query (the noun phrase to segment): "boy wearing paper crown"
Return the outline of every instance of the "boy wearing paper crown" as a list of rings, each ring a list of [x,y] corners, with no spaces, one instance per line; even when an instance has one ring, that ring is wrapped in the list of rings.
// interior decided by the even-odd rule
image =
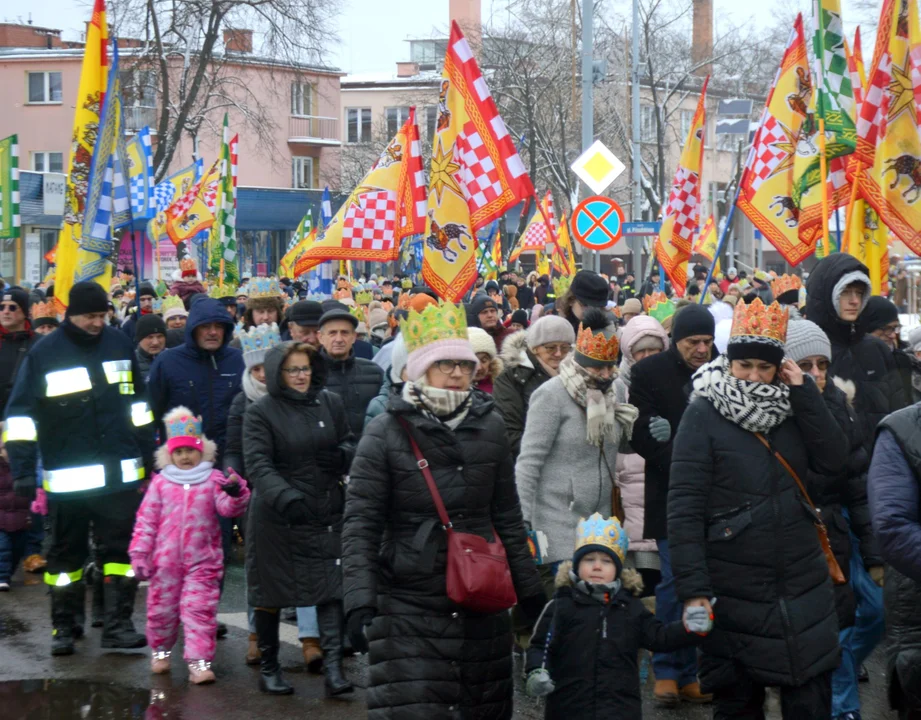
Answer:
[[[635,570],[623,567],[629,543],[628,537],[617,518],[605,518],[596,513],[578,523],[576,546],[572,561],[561,564],[556,579],[557,590],[536,624],[526,657],[527,693],[533,697],[547,696],[545,716],[548,720],[566,717],[641,719],[642,713],[637,658],[640,647],[662,653],[698,644],[711,628],[712,618],[704,608],[692,608],[686,612],[683,622],[663,623],[648,611],[637,596],[643,589],[642,580]]]
[[[216,453],[215,443],[202,434],[202,421],[187,408],[179,406],[164,416],[167,442],[156,451],[155,460],[159,472],[155,474],[137,514],[129,553],[135,576],[141,580],[151,580],[147,600],[147,638],[152,651],[152,673],[167,674],[170,668],[169,656],[177,638],[180,619],[184,630],[184,654],[193,684],[214,683],[215,677],[210,667],[215,653],[218,605],[223,567],[223,554],[218,516],[235,517],[244,514],[250,495],[246,482],[229,467],[227,477],[213,466]]]

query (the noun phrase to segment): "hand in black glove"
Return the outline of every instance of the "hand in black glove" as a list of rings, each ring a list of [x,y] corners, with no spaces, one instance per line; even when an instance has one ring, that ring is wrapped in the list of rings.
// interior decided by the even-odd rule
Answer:
[[[334,474],[341,474],[342,468],[342,451],[338,448],[330,450],[318,450],[315,456],[317,466],[327,472]]]
[[[285,516],[288,522],[293,525],[301,525],[306,524],[309,520],[309,513],[306,501],[303,499],[298,499],[289,504],[285,510]]]
[[[241,487],[239,483],[235,482],[221,485],[221,490],[227,494],[231,497],[235,498],[239,497],[241,491]]]
[[[357,652],[364,653],[368,651],[369,645],[365,632],[365,628],[371,624],[376,614],[375,610],[371,608],[359,608],[350,612],[347,619],[347,631],[352,648]]]
[[[25,498],[31,501],[36,498],[37,485],[35,476],[27,476],[14,479],[13,484],[14,492],[17,497]]]
[[[530,628],[534,627],[548,601],[544,594],[519,599],[518,605],[525,620]]]

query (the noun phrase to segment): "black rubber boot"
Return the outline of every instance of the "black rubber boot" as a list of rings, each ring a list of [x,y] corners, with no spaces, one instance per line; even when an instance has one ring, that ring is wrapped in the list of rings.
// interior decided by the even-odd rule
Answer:
[[[81,580],[66,587],[71,591],[73,604],[74,618],[72,629],[72,634],[74,639],[82,639],[84,635],[85,615],[85,596],[86,586],[84,581]]]
[[[104,625],[101,644],[102,648],[131,649],[144,648],[147,644],[145,636],[135,631],[131,617],[133,613],[137,583],[134,579],[115,575],[104,577]]]
[[[51,599],[52,621],[53,628],[51,652],[52,656],[65,656],[74,654],[73,629],[74,623],[73,594],[68,586],[51,588]]]
[[[261,654],[260,663],[260,678],[259,687],[262,692],[274,695],[288,695],[293,693],[294,689],[284,679],[278,659],[279,647],[279,612],[260,609],[254,609],[254,620],[258,641],[258,647]]]
[[[342,635],[343,613],[341,602],[336,601],[317,606],[317,615],[320,634],[320,644],[324,654],[325,691],[327,697],[333,697],[353,692],[353,686],[345,677],[342,669],[343,647]]]
[[[91,626],[96,628],[104,626],[104,595],[103,576],[101,571],[94,566],[92,578],[92,593]]]

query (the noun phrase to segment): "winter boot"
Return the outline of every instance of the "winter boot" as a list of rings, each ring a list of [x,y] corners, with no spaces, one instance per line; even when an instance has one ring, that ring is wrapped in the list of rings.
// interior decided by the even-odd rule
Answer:
[[[137,583],[134,579],[117,575],[112,575],[104,577],[104,625],[101,644],[103,648],[133,649],[145,647],[147,643],[145,636],[136,632],[131,619],[134,605]]]
[[[317,615],[320,634],[320,642],[324,655],[325,689],[326,697],[333,697],[353,692],[353,686],[344,676],[342,668],[343,649],[342,636],[343,612],[341,602],[338,601],[317,605]]]
[[[82,639],[84,635],[85,613],[85,593],[86,587],[85,582],[81,580],[66,587],[73,595],[72,599],[74,612],[74,619],[72,633],[74,639]]]
[[[94,567],[92,575],[92,605],[91,626],[95,628],[104,626],[104,589],[102,572]]]
[[[309,672],[316,675],[322,673],[323,659],[323,653],[317,637],[301,638],[302,646],[302,651],[305,663]]]
[[[53,586],[51,592],[52,626],[53,624],[51,655],[56,656],[65,656],[74,654],[73,633],[74,620],[73,597],[68,586],[59,587]]]
[[[292,694],[295,690],[284,680],[278,660],[279,646],[279,619],[278,611],[267,610],[256,608],[254,612],[254,621],[258,638],[258,649],[261,654],[260,663],[260,690],[265,693],[275,695],[285,695]]]
[[[257,633],[249,633],[248,642],[248,647],[245,659],[246,664],[251,666],[260,664],[261,654],[259,650],[258,639]]]

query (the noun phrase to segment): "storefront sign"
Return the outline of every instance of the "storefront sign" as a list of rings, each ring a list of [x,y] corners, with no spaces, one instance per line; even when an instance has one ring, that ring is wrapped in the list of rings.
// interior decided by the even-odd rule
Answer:
[[[64,211],[65,199],[66,177],[64,174],[56,173],[43,173],[43,211],[45,215],[63,216]]]
[[[35,285],[42,281],[41,268],[41,234],[34,232],[27,232],[25,236],[24,250],[25,254],[24,263],[24,280]]]

